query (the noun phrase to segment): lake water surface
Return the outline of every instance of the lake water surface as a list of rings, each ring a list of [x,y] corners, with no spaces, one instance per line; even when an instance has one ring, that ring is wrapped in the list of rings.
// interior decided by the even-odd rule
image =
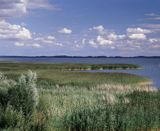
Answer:
[[[123,63],[134,64],[139,65],[143,67],[143,69],[139,70],[104,70],[98,71],[100,70],[94,71],[89,71],[92,72],[119,72],[130,73],[144,76],[150,78],[152,81],[153,79],[154,85],[158,88],[160,88],[160,58],[24,58],[20,57],[22,58],[0,58],[0,61],[5,61],[22,62],[32,62],[49,63],[90,63],[97,64],[118,63]]]

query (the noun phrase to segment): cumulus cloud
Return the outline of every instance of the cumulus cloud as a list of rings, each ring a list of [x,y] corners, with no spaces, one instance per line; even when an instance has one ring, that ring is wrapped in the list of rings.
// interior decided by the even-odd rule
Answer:
[[[0,20],[0,39],[9,40],[23,40],[30,39],[32,38],[32,34],[29,30],[24,27],[19,25],[11,24],[7,22],[4,20]]]
[[[118,42],[120,42],[126,39],[127,37],[128,36],[124,34],[120,34],[120,35],[115,33],[114,31],[105,29],[103,25],[98,25],[100,26],[95,26],[89,29],[91,30],[89,31],[97,31],[98,35],[96,36],[94,37],[96,38],[89,38],[88,43],[90,45],[95,48],[96,46],[96,48],[100,46],[104,47],[105,49],[105,47],[113,49],[115,49],[115,48],[114,44]],[[96,35],[94,34],[93,34],[91,35]],[[89,32],[91,33],[93,32]]]
[[[37,43],[35,43],[29,42],[31,43],[25,42],[27,43],[23,42],[15,42],[15,44],[14,45],[18,47],[30,47],[37,48],[41,48],[41,45]]]
[[[144,34],[131,34],[128,36],[130,39],[141,40],[145,40],[146,39],[146,35]]]
[[[100,49],[102,50],[109,49],[123,51],[136,51],[134,50],[141,51],[141,52],[148,49],[152,46],[152,49],[154,46],[154,49],[159,47],[159,43],[160,43],[158,36],[157,38],[152,38],[153,36],[156,32],[151,29],[147,28],[138,27],[132,28],[126,28],[125,33],[119,34],[116,32],[112,30],[108,30],[106,29],[102,26],[96,26],[88,29],[90,30],[82,36],[84,37],[74,40],[77,42],[78,40],[80,41],[77,46],[77,43],[74,45],[76,49],[77,48],[83,49],[90,48]],[[98,32],[96,33],[95,34],[95,29]]]
[[[29,45],[36,48],[40,48],[41,46],[41,45],[37,43],[32,43],[34,44]]]
[[[90,39],[88,43],[93,47],[96,48],[98,47],[96,42],[92,39],[91,40]]]
[[[33,44],[34,42],[39,43],[39,44],[44,46],[47,45],[57,46],[62,47],[63,45],[63,44],[57,41],[55,37],[55,36],[50,35],[48,36],[44,36],[36,37],[32,40]]]
[[[26,14],[29,9],[53,9],[53,6],[50,4],[49,4],[48,0],[0,0],[0,18],[5,18],[19,16]]]
[[[45,36],[36,36],[32,34],[30,30],[20,25],[15,24],[11,24],[7,22],[4,20],[0,20],[0,40],[2,40],[10,43],[14,43],[15,46],[20,47],[30,47],[39,48],[46,44],[57,46],[64,46],[59,42],[57,42],[55,37],[51,35]]]
[[[147,28],[151,30],[155,33],[160,32],[160,24],[143,24],[140,26]]]
[[[105,29],[103,25],[99,25],[92,28],[92,29],[97,31],[98,33],[103,34]]]
[[[107,36],[108,39],[113,41],[125,39],[126,37],[126,35],[122,34],[123,35],[118,35],[113,32],[114,33],[109,33]]]
[[[72,32],[72,30],[68,28],[67,29],[66,27],[58,31],[59,33],[66,34],[71,34]]]
[[[84,37],[82,40],[82,44],[84,45],[86,43],[86,39]]]
[[[154,33],[153,32],[153,31],[148,29],[144,29],[139,27],[135,28],[127,28],[126,32],[127,31],[128,38],[136,40],[146,40],[147,38],[146,34]]]
[[[0,13],[1,11],[0,16],[2,18],[11,17],[19,15],[24,14],[27,12],[27,7],[26,9],[27,4],[27,0],[0,0]]]
[[[53,40],[53,42],[56,38],[53,36],[47,36],[48,40]]]
[[[105,38],[101,36],[97,36],[97,40],[98,44],[102,46],[105,45],[112,45],[113,43],[113,41],[106,39]]]
[[[24,44],[26,43],[19,42],[15,42],[15,46],[21,47],[26,45]]]
[[[10,24],[12,23],[7,22],[4,20],[0,20],[0,40],[1,40],[5,41],[9,43],[14,43],[15,46],[20,47],[32,47],[39,48],[46,44],[57,46],[64,46],[59,42],[57,42],[55,37],[51,35],[45,36],[35,36],[37,35],[33,33],[28,29],[27,28],[20,25],[14,24]]]
[[[56,39],[54,36],[48,36],[46,37],[36,37],[34,40],[41,43],[54,44]]]
[[[158,38],[150,38],[149,41],[151,43],[155,43],[160,42],[160,39]]]
[[[138,27],[139,28],[129,28],[127,29],[127,33],[140,34],[145,34],[152,33],[152,31],[147,29],[143,29]]]
[[[133,28],[127,28],[126,30],[126,34],[118,34],[115,32],[111,30],[106,30],[105,28],[101,28],[97,26],[97,29],[95,26],[94,30],[96,30],[98,31],[98,35],[96,37],[96,34],[93,34],[91,35],[95,37],[87,38],[90,40],[87,40],[88,44],[92,47],[96,48],[101,47],[103,47],[103,49],[107,48],[119,50],[141,50],[148,47],[150,42],[151,44],[153,41],[154,45],[157,41],[157,39],[151,39],[147,34],[155,33],[155,32],[149,29],[139,28],[141,27]],[[103,33],[99,33],[102,31],[104,31]],[[93,30],[93,28],[91,29]]]

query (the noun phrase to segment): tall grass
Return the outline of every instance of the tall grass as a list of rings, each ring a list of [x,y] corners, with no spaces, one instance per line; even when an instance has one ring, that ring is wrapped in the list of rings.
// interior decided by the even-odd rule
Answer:
[[[9,64],[1,65],[0,69],[5,73],[0,73],[0,130],[19,131],[58,131],[62,130],[75,131],[89,131],[93,130],[102,131],[132,131],[160,130],[160,91],[150,87],[141,84],[149,81],[147,79],[136,75],[112,73],[92,73],[70,72],[53,68],[53,65],[37,64]],[[33,71],[25,72],[28,68],[32,69],[38,73],[38,78]],[[11,66],[13,66],[13,70],[11,70]],[[18,77],[22,72],[23,74]]]
[[[117,131],[123,131],[127,130],[129,131],[142,130],[146,131],[147,130],[159,130],[160,126],[160,119],[159,121],[160,113],[159,108],[160,104],[159,103],[160,98],[159,100],[160,93],[158,92],[154,98],[150,97],[148,99],[144,99],[144,96],[147,97],[151,95],[155,95],[155,93],[138,92],[134,92],[128,96],[130,98],[130,102],[126,103],[121,97],[117,103],[113,104],[106,103],[104,104],[98,104],[98,103],[93,106],[83,106],[79,108],[75,108],[75,109],[69,112],[68,110],[64,115],[64,116],[59,119],[58,120],[56,125],[55,126],[56,129],[69,130],[78,130],[76,131],[83,130],[105,130],[112,131],[110,130]],[[138,100],[134,101],[138,96]],[[142,98],[145,103],[142,103]],[[133,94],[137,96],[132,97]]]
[[[97,88],[88,89],[86,88],[56,87],[53,90],[49,89],[41,89],[40,91],[41,97],[50,107],[48,111],[52,119],[50,120],[51,122],[50,128],[56,130],[111,130],[138,130],[155,129],[159,129],[160,121],[155,120],[151,118],[158,118],[159,111],[155,110],[150,112],[147,108],[144,109],[146,103],[141,104],[141,100],[144,99],[143,96],[144,95],[153,103],[147,105],[151,108],[156,99],[160,100],[158,97],[160,94],[158,91],[147,92],[137,88],[133,88],[129,86],[123,87],[124,86],[108,85],[104,85],[106,86],[101,86]],[[136,101],[137,107],[131,102],[136,99],[140,97],[138,101]],[[146,118],[150,119],[149,123],[151,126],[147,128],[146,124],[148,120]],[[148,98],[149,93],[153,95],[157,94],[155,98],[151,97]],[[158,108],[159,104],[155,103],[157,104],[155,108]],[[153,112],[155,116],[150,117]],[[147,99],[144,101],[148,101]],[[140,124],[136,124],[140,122]],[[132,96],[134,94],[136,95]]]
[[[26,70],[30,69],[34,70],[37,69],[39,70],[44,69],[49,70],[47,69],[62,70],[93,70],[110,69],[114,70],[119,69],[137,69],[141,68],[140,66],[132,64],[73,64],[69,63],[59,64],[51,64],[43,63],[45,64],[39,63],[3,63],[1,62],[0,70],[7,71],[13,71]],[[11,67],[13,68],[10,68]]]
[[[37,80],[36,74],[31,71],[29,71],[28,74],[24,75],[21,75],[21,77],[19,77],[19,81],[16,82],[14,81],[15,84],[9,84],[11,83],[6,84],[6,82],[10,82],[10,80],[8,80],[1,72],[0,87],[0,107],[1,111],[0,118],[0,128],[11,128],[9,127],[15,128],[19,128],[22,130],[26,129],[25,124],[26,124],[29,126],[27,128],[29,129],[29,127],[30,122],[32,122],[32,116],[36,109],[36,107],[38,104],[39,97],[38,96],[38,92],[36,86],[36,78]]]
[[[93,130],[118,131],[122,130],[123,131],[127,130],[129,131],[142,130],[159,129],[160,121],[159,119],[160,115],[160,110],[159,112],[160,104],[159,105],[160,97],[160,92],[158,91],[147,92],[135,87],[129,86],[119,85],[100,85],[96,87],[89,88],[85,88],[65,86],[58,86],[53,85],[53,88],[50,89],[51,83],[43,85],[41,85],[45,87],[38,88],[39,92],[39,97],[37,97],[37,91],[34,98],[30,92],[29,93],[30,97],[32,101],[27,101],[28,97],[18,97],[16,96],[23,96],[18,93],[10,97],[18,103],[17,101],[22,99],[24,101],[16,106],[13,104],[16,102],[9,99],[9,101],[5,108],[5,106],[1,104],[0,123],[0,128],[3,129],[17,130],[38,131],[45,130],[49,131],[56,130],[74,130],[79,131],[84,130]],[[15,86],[19,84],[28,89],[24,92],[25,96],[28,91],[34,85],[35,88],[36,76],[34,73],[30,72],[26,75],[22,75],[17,82]],[[26,118],[26,110],[31,105],[27,102],[34,102],[32,113]],[[40,100],[37,101],[39,102],[35,102],[35,98]],[[12,91],[16,87],[11,87]],[[22,93],[21,90],[15,90]],[[18,110],[20,106],[22,110]],[[28,85],[26,87],[23,85]],[[46,87],[47,85],[50,87]],[[25,104],[22,103],[25,102]]]

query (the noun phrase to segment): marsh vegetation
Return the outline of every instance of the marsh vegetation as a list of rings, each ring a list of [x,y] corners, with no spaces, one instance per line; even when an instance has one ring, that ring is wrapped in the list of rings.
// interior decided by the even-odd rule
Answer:
[[[0,72],[1,70],[0,79],[0,130],[5,131],[45,131],[64,130],[86,131],[90,130],[105,131],[118,131],[153,130],[160,129],[160,92],[153,88],[149,87],[150,80],[141,76],[119,73],[93,73],[69,71],[68,69],[74,68],[79,71],[79,67],[86,67],[86,65],[66,64],[41,64],[19,63],[0,63]],[[103,65],[98,65],[98,69],[102,68]],[[120,65],[114,65],[118,70]],[[33,70],[27,72],[28,69]]]

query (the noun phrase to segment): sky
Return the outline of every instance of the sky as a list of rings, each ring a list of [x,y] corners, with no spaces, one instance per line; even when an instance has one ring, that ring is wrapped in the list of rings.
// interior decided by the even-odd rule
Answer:
[[[160,0],[0,0],[0,55],[7,56],[5,55],[30,56],[46,56],[61,55],[84,56],[138,56],[142,55],[145,56],[160,56]]]

